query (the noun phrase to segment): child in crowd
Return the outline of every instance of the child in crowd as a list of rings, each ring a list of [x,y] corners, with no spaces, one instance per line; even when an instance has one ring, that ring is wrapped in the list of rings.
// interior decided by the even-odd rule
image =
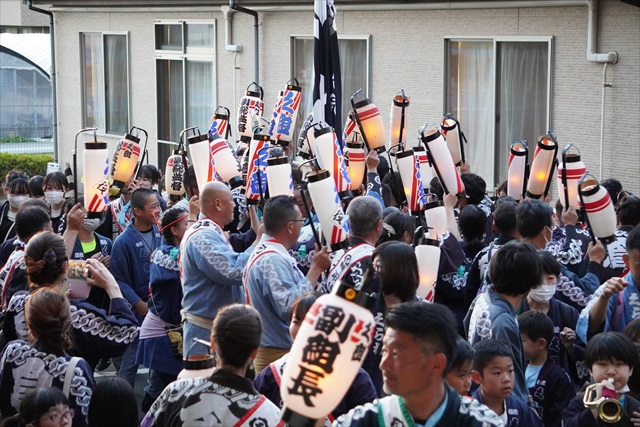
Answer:
[[[455,355],[451,363],[451,367],[445,378],[448,385],[452,387],[456,392],[462,396],[469,396],[472,382],[471,377],[472,364],[474,355],[474,349],[466,340],[459,336],[456,343],[456,350]]]
[[[639,360],[634,367],[633,373],[630,376],[628,383],[630,390],[627,394],[640,401],[640,318],[632,321],[626,326],[623,333],[631,339],[634,343],[639,352]]]
[[[479,386],[471,396],[480,402],[486,405],[501,418],[505,426],[512,426],[543,427],[542,421],[535,411],[522,401],[511,394],[514,387],[514,363],[511,349],[509,345],[496,339],[487,339],[475,344],[475,353],[473,363],[472,379]]]
[[[567,407],[568,403],[575,395],[575,390],[566,372],[549,357],[548,350],[554,334],[554,324],[548,316],[538,311],[528,311],[518,316],[518,323],[523,345],[525,357],[528,362],[525,372],[526,381],[530,394],[530,404],[537,412],[544,422],[545,427],[561,427],[561,411]]]
[[[604,425],[611,426],[632,426],[640,425],[640,402],[632,397],[625,394],[628,390],[627,384],[634,366],[638,360],[638,352],[630,338],[618,332],[604,332],[596,335],[589,340],[585,352],[585,358],[595,383],[602,387],[613,391],[622,408],[620,419],[611,423],[605,423],[598,409],[586,407],[583,402],[584,393],[580,393],[570,401],[569,405],[562,414],[562,427],[588,427]]]

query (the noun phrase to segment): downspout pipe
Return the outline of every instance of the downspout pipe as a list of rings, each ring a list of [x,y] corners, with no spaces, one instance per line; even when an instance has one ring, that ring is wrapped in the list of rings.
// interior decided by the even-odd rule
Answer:
[[[611,63],[615,64],[618,60],[618,56],[617,52],[613,51],[606,53],[597,53],[596,51],[598,16],[598,0],[588,0],[586,1],[588,8],[588,25],[587,48],[587,60],[591,62],[604,63]]]
[[[258,31],[259,29],[258,12],[245,8],[241,6],[237,5],[235,0],[229,0],[229,8],[235,11],[248,14],[254,16],[254,58],[255,62],[254,69],[254,73],[255,75],[254,80],[259,86],[259,44]]]
[[[233,52],[238,52],[242,53],[243,49],[242,44],[232,44],[232,16],[234,12],[230,10],[229,6],[222,6],[221,10],[223,14],[225,22],[225,47],[226,51]]]
[[[56,70],[54,28],[54,20],[52,12],[32,6],[32,0],[27,0],[28,8],[29,10],[44,14],[49,16],[50,40],[51,62],[51,70],[50,70],[52,89],[53,117],[53,132],[52,136],[53,140],[53,148],[54,152],[53,154],[54,162],[58,163],[58,126],[57,107]]]

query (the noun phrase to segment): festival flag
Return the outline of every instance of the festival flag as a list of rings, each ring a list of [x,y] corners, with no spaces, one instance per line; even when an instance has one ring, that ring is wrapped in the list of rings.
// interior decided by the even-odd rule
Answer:
[[[325,123],[333,128],[339,136],[343,128],[341,123],[342,111],[342,89],[340,67],[340,62],[337,31],[335,21],[336,11],[333,0],[315,0],[314,38],[313,95],[313,111],[315,123]]]

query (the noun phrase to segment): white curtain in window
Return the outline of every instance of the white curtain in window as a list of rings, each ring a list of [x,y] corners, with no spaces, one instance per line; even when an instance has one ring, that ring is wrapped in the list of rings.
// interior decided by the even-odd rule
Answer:
[[[103,56],[102,35],[99,33],[84,33],[82,46],[83,68],[84,100],[84,127],[96,127],[100,129],[104,129],[104,93]]]
[[[187,97],[186,101],[187,111],[187,127],[198,126],[201,132],[205,133],[208,130],[210,119],[215,109],[214,103],[213,76],[213,62],[190,61],[186,61],[186,85]]]
[[[156,61],[157,75],[157,100],[158,122],[158,139],[166,141],[178,141],[179,134],[185,128],[184,123],[184,105],[183,82],[183,61],[179,60],[167,60],[159,59]]]
[[[105,77],[106,133],[123,134],[129,130],[129,106],[128,85],[127,52],[127,39],[125,35],[106,35],[104,38],[105,50]]]

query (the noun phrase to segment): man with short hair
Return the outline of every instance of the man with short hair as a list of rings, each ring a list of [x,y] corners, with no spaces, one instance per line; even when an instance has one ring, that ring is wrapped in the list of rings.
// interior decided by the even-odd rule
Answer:
[[[504,426],[497,415],[485,406],[470,398],[461,396],[445,382],[445,377],[449,370],[455,353],[457,335],[454,316],[445,306],[415,301],[397,304],[390,309],[387,319],[387,327],[383,341],[383,356],[380,366],[384,380],[384,389],[388,396],[355,408],[335,421],[334,426],[349,426],[353,427],[368,426],[392,426],[403,427],[416,425],[470,427],[479,427]]]
[[[288,250],[296,244],[304,219],[293,197],[281,195],[267,199],[263,213],[263,221],[265,232],[260,242],[253,251],[247,264],[243,278],[243,283],[248,295],[248,300],[260,313],[265,328],[255,362],[256,372],[260,372],[265,367],[285,354],[291,349],[292,341],[289,332],[289,312],[295,300],[306,293],[314,290],[319,276],[331,264],[326,247],[315,253],[309,270],[305,277],[296,264],[296,260],[289,255]]]

